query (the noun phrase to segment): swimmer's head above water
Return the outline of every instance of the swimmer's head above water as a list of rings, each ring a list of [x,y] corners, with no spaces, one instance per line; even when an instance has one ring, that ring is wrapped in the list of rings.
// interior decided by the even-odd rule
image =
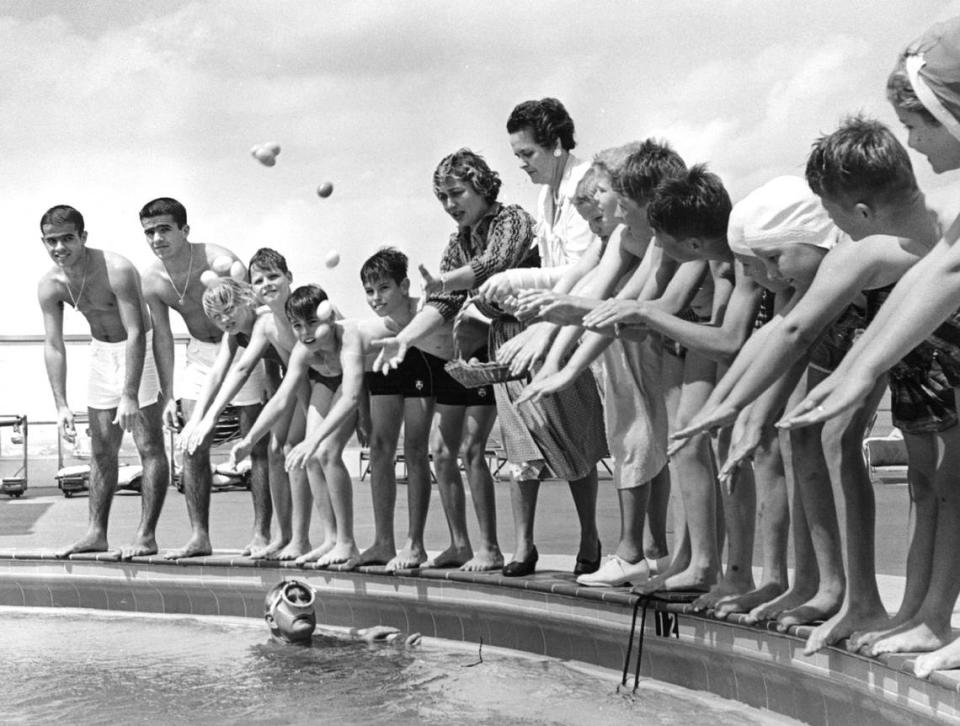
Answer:
[[[315,595],[313,588],[303,581],[295,579],[286,579],[277,584],[266,593],[264,605],[264,616],[273,637],[284,642],[302,644],[309,643],[316,627],[316,614],[314,609]]]

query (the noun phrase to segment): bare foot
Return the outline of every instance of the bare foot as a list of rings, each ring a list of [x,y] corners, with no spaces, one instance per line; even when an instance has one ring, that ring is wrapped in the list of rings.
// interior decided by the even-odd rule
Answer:
[[[504,558],[498,547],[494,549],[481,549],[473,558],[469,560],[459,568],[463,571],[478,572],[482,571],[501,570],[504,565]]]
[[[103,552],[107,551],[108,547],[107,539],[105,534],[101,534],[88,532],[84,537],[72,544],[55,552],[55,556],[59,558],[65,558],[74,553],[89,552]]]
[[[260,534],[254,534],[251,540],[241,551],[241,556],[252,556],[253,551],[260,551],[266,548],[269,542],[269,537],[265,537]]]
[[[292,541],[282,548],[276,555],[276,560],[286,561],[295,560],[312,550],[309,540],[302,540],[300,541]],[[333,546],[331,542],[330,547]]]
[[[807,625],[815,622],[829,619],[838,612],[841,606],[843,597],[842,593],[819,593],[806,602],[794,608],[782,612],[777,618],[777,630],[784,633],[791,627],[801,625]]]
[[[862,629],[851,634],[848,639],[847,649],[852,652],[858,652],[870,646],[878,640],[900,630],[916,613],[898,613],[892,617],[878,619],[872,623],[862,625]]]
[[[878,640],[871,646],[860,651],[867,655],[875,656],[885,653],[918,652],[927,652],[941,649],[951,641],[952,633],[949,626],[943,630],[935,629],[924,622],[906,623],[900,630]]]
[[[804,649],[804,655],[812,655],[827,646],[833,645],[843,639],[848,637],[857,630],[867,626],[886,616],[885,611],[872,609],[860,611],[842,607],[838,613],[822,624],[816,627],[809,637]]]
[[[756,589],[741,594],[728,597],[717,603],[713,615],[719,619],[724,619],[729,615],[735,613],[748,613],[755,608],[769,602],[782,593],[784,589],[781,584],[772,582],[762,585]]]
[[[387,563],[386,569],[392,572],[398,570],[416,568],[427,560],[427,554],[421,546],[408,546],[402,550],[392,559]]]
[[[357,559],[357,566],[385,565],[393,559],[396,555],[396,551],[395,546],[386,543],[380,544],[375,544],[360,553]]]
[[[705,569],[697,567],[691,567],[684,571],[673,575],[665,574],[655,577],[633,588],[633,592],[639,594],[650,594],[660,591],[695,591],[706,592],[716,582],[717,572],[714,568]]]
[[[721,582],[715,585],[705,594],[696,599],[692,604],[692,609],[696,612],[700,612],[714,610],[718,603],[726,598],[739,595],[749,591],[753,588],[752,576],[745,580],[739,577],[724,577]]]
[[[915,675],[919,678],[927,678],[933,671],[957,668],[960,664],[960,640],[955,640],[945,646],[932,652],[924,654],[918,657],[914,666]]]
[[[289,541],[281,537],[278,537],[259,549],[252,549],[249,555],[250,559],[262,559],[273,560],[279,558],[279,553],[288,545]]]
[[[298,556],[295,559],[296,564],[304,564],[318,561],[323,557],[333,550],[336,544],[334,539],[329,541],[324,541],[320,546]]]
[[[121,549],[120,557],[124,560],[128,560],[134,557],[152,555],[157,554],[158,548],[155,537],[151,535],[149,536],[142,536],[135,539],[135,541]]]
[[[791,587],[781,594],[767,602],[757,605],[747,614],[746,621],[753,624],[762,621],[775,620],[785,611],[798,607],[815,595],[815,590],[809,591],[805,588],[797,588]]]
[[[459,548],[453,546],[449,547],[434,557],[428,560],[425,566],[431,568],[442,568],[461,567],[473,557],[472,548],[468,546]]]
[[[208,536],[195,534],[187,543],[183,548],[168,551],[162,556],[169,560],[209,555],[212,554],[212,547]]]
[[[355,567],[356,558],[359,556],[359,551],[355,544],[351,542],[347,543],[338,544],[331,550],[316,561],[318,566],[323,567],[337,565],[342,566],[338,569],[345,569]]]

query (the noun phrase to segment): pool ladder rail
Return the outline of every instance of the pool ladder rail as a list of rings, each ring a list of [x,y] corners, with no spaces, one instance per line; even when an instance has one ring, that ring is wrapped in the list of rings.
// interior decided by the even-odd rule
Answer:
[[[28,438],[29,428],[27,416],[23,414],[15,415],[0,415],[0,427],[9,427],[13,429],[10,442],[21,447],[22,453],[22,464],[13,476],[5,476],[0,479],[0,492],[14,498],[22,497],[27,488],[28,464]]]

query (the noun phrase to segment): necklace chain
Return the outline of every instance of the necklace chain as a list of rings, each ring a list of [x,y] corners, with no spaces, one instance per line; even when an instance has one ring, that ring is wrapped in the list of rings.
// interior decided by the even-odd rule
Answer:
[[[79,303],[83,294],[87,277],[86,260],[86,251],[84,250],[82,261],[83,272],[79,291],[76,297],[74,297],[71,286],[69,276],[65,273],[66,284],[67,290],[74,308],[80,313]]]
[[[175,292],[178,296],[178,304],[183,305],[189,286],[191,277],[193,261],[193,255],[192,248],[190,248],[190,257],[184,285],[182,292],[178,289],[168,268],[163,260],[161,261],[169,281]]]

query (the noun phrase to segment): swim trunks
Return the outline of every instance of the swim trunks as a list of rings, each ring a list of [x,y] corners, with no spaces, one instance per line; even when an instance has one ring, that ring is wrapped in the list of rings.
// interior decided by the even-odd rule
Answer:
[[[312,367],[308,368],[308,378],[311,382],[320,384],[324,386],[334,393],[340,388],[343,378],[343,374],[330,375],[324,374]]]
[[[99,410],[110,410],[118,407],[125,381],[126,367],[126,341],[108,342],[92,339],[90,346],[90,363],[87,396],[87,408]],[[146,348],[138,395],[138,405],[142,408],[157,402],[160,391],[159,377],[156,369],[152,345],[153,331],[146,332]]]
[[[197,400],[218,354],[220,344],[203,342],[190,337],[186,349],[186,359],[182,377],[176,383],[176,397],[191,400]],[[259,361],[248,378],[231,402],[237,406],[261,404],[269,394],[262,365]]]
[[[424,353],[432,371],[434,392],[437,404],[453,406],[496,406],[496,401],[492,384],[475,388],[467,388],[454,379],[445,369],[446,361],[430,354]],[[474,352],[471,357],[476,359],[480,362],[488,362],[488,349],[486,346]]]
[[[866,326],[866,312],[856,305],[849,305],[840,315],[826,330],[814,346],[812,350],[809,365],[822,372],[831,373],[837,368],[844,357]]]
[[[394,369],[385,374],[378,371],[372,371],[364,373],[364,379],[370,396],[387,395],[399,395],[405,398],[419,398],[430,397],[434,395],[434,374],[426,354],[416,347],[409,347],[402,362]]]
[[[889,370],[889,384],[891,396],[891,412],[894,425],[906,433],[917,434],[943,431],[955,425],[958,419],[954,389],[960,381],[960,320],[955,314]],[[892,289],[893,285],[866,292],[868,320],[872,320]]]

